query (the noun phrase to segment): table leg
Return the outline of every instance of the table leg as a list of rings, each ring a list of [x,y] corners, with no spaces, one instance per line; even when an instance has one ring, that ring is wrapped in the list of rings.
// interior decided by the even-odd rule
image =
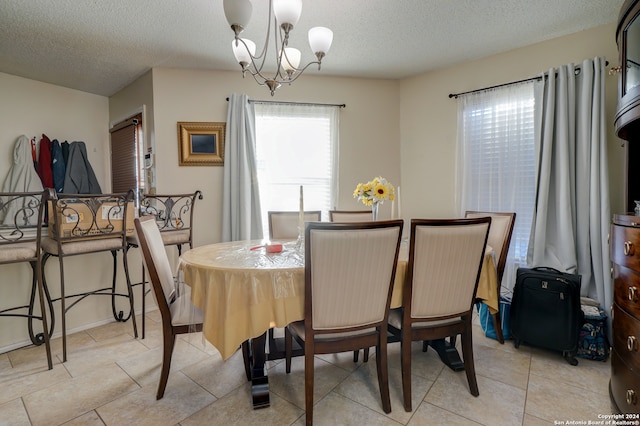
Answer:
[[[454,345],[444,339],[438,339],[429,341],[429,346],[433,347],[438,354],[443,363],[454,371],[460,371],[464,370],[464,365],[458,352]]]
[[[268,407],[270,405],[269,394],[269,388],[268,379],[265,368],[265,362],[266,358],[265,354],[266,332],[260,336],[251,340],[251,372],[252,390],[253,408],[255,409]]]

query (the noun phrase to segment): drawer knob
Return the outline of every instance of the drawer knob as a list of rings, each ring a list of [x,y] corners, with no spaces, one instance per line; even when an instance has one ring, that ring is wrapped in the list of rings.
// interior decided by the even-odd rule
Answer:
[[[625,256],[629,256],[633,255],[633,243],[630,241],[625,241],[624,244],[624,249],[623,251]]]
[[[631,389],[628,389],[626,393],[626,401],[628,405],[636,405],[637,401],[637,397],[635,391]]]
[[[638,347],[638,342],[636,337],[634,336],[628,336],[627,343],[627,348],[629,352],[637,351]]]
[[[637,302],[638,300],[638,294],[637,287],[633,286],[630,286],[628,289],[628,300],[632,302]]]

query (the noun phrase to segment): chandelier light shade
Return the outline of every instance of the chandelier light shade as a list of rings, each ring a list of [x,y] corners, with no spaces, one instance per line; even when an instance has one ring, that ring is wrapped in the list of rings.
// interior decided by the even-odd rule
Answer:
[[[246,39],[233,39],[232,42],[232,49],[235,57],[239,64],[244,68],[248,66],[252,62],[252,57],[255,53],[256,48],[255,43],[250,40]]]
[[[224,0],[223,4],[225,16],[237,36],[248,24],[251,17],[252,9],[252,3],[248,0]]]
[[[248,71],[258,84],[269,88],[272,96],[283,83],[292,84],[311,64],[317,64],[320,70],[322,60],[329,50],[333,39],[333,33],[330,29],[323,27],[315,27],[310,29],[308,34],[309,44],[316,59],[300,68],[301,54],[300,50],[289,46],[289,35],[298,23],[302,10],[302,0],[269,0],[269,12],[267,32],[261,53],[256,54],[256,44],[248,39],[240,38],[240,34],[248,26],[252,12],[252,4],[250,0],[224,0],[223,4],[225,16],[234,34],[232,49],[235,57],[241,67],[243,78]],[[265,76],[263,69],[270,49],[269,44],[270,39],[274,41],[273,53],[275,60],[275,70],[271,76]],[[274,34],[271,33],[273,23]]]

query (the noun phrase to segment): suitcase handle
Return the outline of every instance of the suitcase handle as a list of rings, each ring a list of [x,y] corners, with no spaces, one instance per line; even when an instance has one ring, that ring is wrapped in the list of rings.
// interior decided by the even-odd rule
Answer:
[[[533,270],[540,271],[553,271],[559,274],[564,274],[564,272],[562,272],[554,268],[548,267],[544,267],[544,266],[542,267],[536,267],[532,268]]]

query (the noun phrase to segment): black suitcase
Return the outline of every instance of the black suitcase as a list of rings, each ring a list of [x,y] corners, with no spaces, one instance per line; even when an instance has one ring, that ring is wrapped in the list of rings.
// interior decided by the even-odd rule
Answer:
[[[580,299],[581,275],[564,273],[551,268],[539,267],[535,268],[518,268],[510,313],[511,332],[517,349],[522,341],[531,345],[563,352],[565,359],[572,365],[578,365],[576,357],[579,335],[583,321]]]

